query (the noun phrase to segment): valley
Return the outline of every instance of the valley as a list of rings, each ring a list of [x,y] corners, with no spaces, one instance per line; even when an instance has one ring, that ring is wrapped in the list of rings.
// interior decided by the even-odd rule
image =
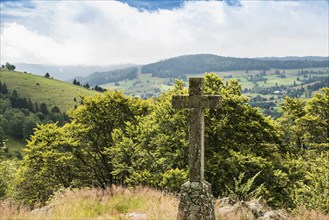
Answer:
[[[261,107],[265,113],[273,116],[277,115],[276,111],[277,111],[285,96],[307,99],[311,98],[314,91],[318,91],[322,87],[329,87],[329,67],[321,67],[319,68],[293,69],[272,69],[265,71],[254,70],[246,71],[236,71],[216,72],[217,75],[227,81],[234,79],[238,81],[242,88],[243,93],[251,99],[251,104],[254,106]],[[114,89],[123,90],[125,94],[146,99],[151,97],[158,96],[168,90],[173,88],[176,78],[162,78],[154,76],[151,73],[147,74],[138,73],[136,78],[132,79],[127,79],[115,82],[104,84],[99,86],[108,89]],[[180,78],[185,82],[188,87],[188,78],[192,76],[200,76],[204,74],[191,74]]]

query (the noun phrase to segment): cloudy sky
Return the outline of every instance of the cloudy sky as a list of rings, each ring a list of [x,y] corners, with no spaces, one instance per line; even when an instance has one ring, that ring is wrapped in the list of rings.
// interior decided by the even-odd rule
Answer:
[[[106,65],[128,63],[143,64],[160,60],[166,58],[187,54],[210,53],[224,56],[245,57],[286,56],[329,56],[329,0],[289,1],[234,0],[214,1],[155,0],[87,1],[66,1],[40,1],[16,1],[1,0],[1,63],[7,62],[16,63],[21,62],[43,64],[68,65]]]

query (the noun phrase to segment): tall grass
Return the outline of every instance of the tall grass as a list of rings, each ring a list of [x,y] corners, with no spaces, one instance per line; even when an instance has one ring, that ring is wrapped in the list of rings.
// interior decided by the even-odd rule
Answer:
[[[51,205],[32,211],[13,204],[8,201],[2,202],[0,206],[1,219],[56,219],[146,219],[175,219],[178,205],[178,199],[174,196],[152,189],[143,187],[139,187],[132,189],[120,187],[113,187],[112,189],[108,188],[105,190],[95,189],[66,190],[62,193],[57,193],[50,202]]]
[[[131,188],[115,187],[104,189],[87,188],[76,190],[71,190],[67,189],[58,193],[49,201],[49,205],[40,209],[30,210],[24,206],[20,206],[7,200],[0,202],[0,219],[5,220],[32,219],[39,220],[80,219],[95,219],[93,220],[103,219],[176,219],[179,200],[176,196],[152,189],[144,187]],[[296,220],[303,220],[307,219],[312,220],[329,220],[329,216],[314,210],[307,210],[301,206],[293,215]],[[215,206],[216,214],[216,218],[220,220],[235,219],[253,219],[252,214],[242,209],[239,209],[233,212],[224,214],[218,212],[220,205],[217,201]]]

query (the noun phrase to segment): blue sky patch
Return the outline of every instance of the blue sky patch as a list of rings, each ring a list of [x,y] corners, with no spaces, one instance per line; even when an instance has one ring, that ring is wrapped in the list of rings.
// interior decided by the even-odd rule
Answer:
[[[140,10],[150,10],[150,11],[162,9],[166,9],[171,10],[175,8],[180,8],[183,4],[184,2],[193,1],[195,0],[119,0],[120,2],[127,3],[129,6],[137,8]],[[240,0],[216,0],[219,1],[224,1],[227,5],[232,6],[241,6]]]
[[[140,10],[153,10],[166,9],[170,10],[172,9],[181,7],[184,1],[185,0],[118,0],[121,2],[127,3],[129,6],[137,8]]]

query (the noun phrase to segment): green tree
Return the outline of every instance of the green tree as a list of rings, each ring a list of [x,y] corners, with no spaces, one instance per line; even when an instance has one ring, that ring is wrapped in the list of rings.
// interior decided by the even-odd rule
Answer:
[[[172,108],[171,97],[174,94],[182,94],[187,92],[183,90],[183,81],[178,81],[174,91],[170,91],[160,96],[152,107],[152,112],[144,117],[140,117],[137,124],[127,123],[126,130],[116,130],[114,134],[116,146],[108,151],[113,157],[113,164],[114,168],[113,175],[125,184],[134,185],[142,184],[167,189],[179,189],[181,184],[187,180],[187,164],[188,144],[187,140],[188,136],[188,125],[187,110],[177,110]],[[166,186],[165,183],[171,183]]]
[[[9,99],[8,98],[6,99],[0,99],[1,100],[0,105],[0,114],[3,114],[7,109],[11,108],[11,104]]]
[[[320,93],[316,93],[312,99],[311,100],[307,102],[306,111],[307,113],[312,119],[315,122],[316,126],[313,126],[308,129],[310,134],[310,138],[313,144],[320,145],[322,144],[322,147],[326,147],[327,150],[329,150],[329,88],[322,88]]]
[[[5,95],[8,94],[8,91],[6,83],[4,83],[2,84],[0,80],[0,93],[5,94]]]
[[[112,157],[106,151],[114,146],[112,134],[113,130],[119,128],[124,130],[126,126],[126,122],[136,123],[137,116],[143,115],[148,112],[148,106],[146,102],[140,99],[125,96],[122,92],[114,91],[110,92],[107,92],[103,95],[99,95],[92,97],[82,97],[83,104],[70,112],[69,115],[72,121],[71,123],[72,137],[76,139],[79,144],[72,150],[75,156],[84,166],[85,171],[90,172],[92,175],[96,185],[104,188],[108,185],[115,183],[115,180],[112,173],[113,171]]]
[[[47,115],[49,114],[49,111],[47,105],[45,103],[41,103],[39,109],[39,110],[42,114]]]
[[[23,112],[18,109],[8,109],[3,115],[3,117],[7,120],[8,124],[8,133],[6,134],[9,134],[18,139],[22,139],[23,137],[23,125],[25,120],[25,116]]]
[[[77,144],[68,136],[69,132],[67,131],[65,125],[62,129],[55,124],[46,124],[44,125],[39,125],[28,143],[24,149],[25,153],[25,156],[18,171],[18,175],[15,186],[16,190],[14,197],[28,205],[32,206],[39,203],[44,204],[55,191],[62,187],[79,186],[79,181],[73,181],[76,180],[85,179],[88,173],[83,174],[83,178],[77,178],[79,174],[79,164],[73,156],[72,153],[72,147]]]
[[[287,147],[289,155],[283,164],[283,170],[287,173],[286,177],[288,182],[287,187],[290,187],[290,196],[296,205],[303,206],[314,209],[318,209],[327,213],[329,212],[329,199],[329,187],[328,183],[329,175],[328,167],[329,161],[328,153],[329,145],[328,137],[329,97],[329,88],[324,88],[311,99],[306,102],[299,99],[286,98],[282,107],[283,115],[279,120],[282,131],[284,131],[284,143]]]
[[[27,116],[24,121],[23,126],[23,130],[22,132],[24,141],[25,140],[30,138],[30,137],[34,132],[34,128],[36,128],[38,123],[42,123],[41,122],[38,117],[35,117],[37,116],[30,114],[32,115]]]
[[[6,69],[10,70],[14,71],[12,70],[15,70],[16,67],[13,65],[7,62],[5,65]]]
[[[60,108],[59,110],[58,106],[53,106],[51,109],[51,113],[60,113]]]
[[[0,201],[5,198],[10,198],[12,195],[14,190],[13,185],[15,180],[15,176],[17,171],[17,161],[15,160],[3,160],[1,157],[1,152],[0,153]],[[1,150],[1,148],[0,147],[0,152]]]
[[[300,99],[286,97],[286,98],[282,106],[283,115],[280,119],[281,128],[284,132],[285,136],[285,142],[290,148],[295,149],[295,154],[303,153],[302,149],[318,148],[324,150],[329,148],[329,88],[323,88],[321,93],[316,93],[314,97],[307,102]]]
[[[234,177],[237,177],[243,173],[246,181],[252,178],[258,173],[262,171],[254,182],[250,191],[252,191],[262,186],[263,190],[262,195],[265,200],[273,199],[269,205],[278,206],[281,200],[286,196],[286,201],[289,201],[288,192],[283,190],[284,183],[280,182],[281,178],[275,174],[281,167],[280,161],[284,158],[280,157],[280,152],[284,150],[280,141],[281,133],[276,123],[270,117],[266,117],[256,108],[251,107],[248,98],[242,95],[241,85],[234,79],[224,83],[216,74],[205,74],[205,92],[208,94],[217,94],[222,96],[222,108],[207,110],[205,114],[205,136],[206,178],[212,184],[213,190],[216,195],[224,195],[228,194],[227,187],[234,190],[235,186]],[[268,179],[274,180],[269,184]]]
[[[246,181],[262,171],[252,185],[251,192],[261,187],[264,199],[275,198],[271,205],[278,205],[283,198],[289,196],[289,191],[283,191],[286,182],[279,183],[283,178],[275,172],[281,168],[280,149],[281,151],[280,132],[276,123],[271,119],[262,115],[258,109],[251,107],[248,103],[248,98],[242,95],[241,88],[237,81],[233,80],[225,84],[216,74],[205,74],[205,94],[221,94],[223,101],[223,108],[214,110],[207,110],[205,114],[205,135],[206,179],[212,183],[213,190],[216,196],[228,194],[226,186],[234,188],[234,178],[243,173]],[[168,177],[177,179],[172,170],[179,170],[175,173],[180,176],[180,181],[186,180],[188,160],[188,109],[177,110],[172,108],[171,96],[175,94],[186,94],[187,90],[183,88],[183,81],[176,81],[175,89],[160,96],[155,102],[152,112],[144,117],[140,118],[137,125],[128,125],[124,131],[117,131],[115,138],[116,146],[112,151],[112,155],[120,155],[114,158],[114,169],[113,173],[123,179],[123,182],[130,184],[143,184],[158,187],[164,187],[164,182],[169,182]],[[179,189],[179,180],[176,185],[171,187]],[[273,179],[271,183],[266,180]],[[273,185],[274,181],[279,185]]]
[[[284,140],[291,150],[294,150],[295,154],[306,148],[304,140],[304,135],[306,131],[302,123],[302,117],[306,115],[305,107],[306,103],[302,99],[292,98],[286,97],[281,107],[281,111],[283,114],[280,120],[281,129],[284,131]]]

